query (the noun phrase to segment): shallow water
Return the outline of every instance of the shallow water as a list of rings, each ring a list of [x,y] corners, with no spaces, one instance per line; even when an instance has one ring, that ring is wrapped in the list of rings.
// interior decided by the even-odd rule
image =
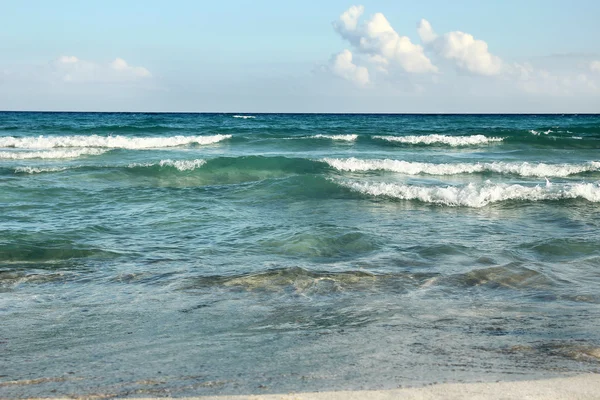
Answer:
[[[442,382],[537,378],[600,370],[600,116],[337,115],[290,115],[260,114],[244,119],[231,114],[0,113],[0,397],[104,394],[125,396],[257,393],[334,389],[387,388]]]

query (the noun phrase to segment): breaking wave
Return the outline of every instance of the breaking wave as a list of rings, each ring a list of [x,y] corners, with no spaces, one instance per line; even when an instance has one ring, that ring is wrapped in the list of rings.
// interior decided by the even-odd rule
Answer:
[[[310,136],[310,138],[325,139],[335,140],[340,141],[347,141],[349,142],[354,141],[358,138],[358,134],[337,135],[328,135],[318,134],[316,135]]]
[[[463,136],[452,136],[436,134],[430,134],[432,135],[420,136],[372,136],[373,139],[385,140],[390,142],[414,145],[448,145],[454,147],[478,145],[486,144],[503,141],[503,138],[495,137],[487,137],[483,135]]]
[[[16,167],[14,171],[16,173],[35,174],[51,172],[60,172],[73,168],[67,167],[31,167],[25,166],[27,167]]]
[[[366,160],[354,158],[342,159],[326,158],[322,160],[334,168],[341,171],[374,171],[378,170],[396,172],[409,175],[427,174],[432,175],[448,175],[489,172],[503,174],[513,174],[528,177],[564,177],[585,172],[591,172],[600,171],[600,162],[591,162],[583,164],[561,164],[531,163],[526,162],[518,163],[501,162],[481,163],[456,163],[438,164],[385,159],[381,160]]]
[[[207,163],[204,159],[186,160],[177,160],[165,159],[167,160],[162,160],[157,163],[133,163],[128,165],[128,168],[149,167],[157,166],[162,167],[172,167],[180,171],[190,171],[200,167]]]
[[[415,200],[428,203],[450,206],[483,207],[489,204],[511,200],[532,201],[558,200],[579,198],[594,202],[600,202],[600,185],[596,183],[580,183],[569,185],[525,186],[517,184],[494,184],[490,182],[480,185],[471,183],[465,186],[422,186],[388,183],[350,182],[338,182],[342,185],[352,190],[368,195],[378,197],[385,197],[402,200]]]
[[[34,151],[0,151],[0,159],[16,160],[37,159],[54,159],[75,158],[88,155],[98,155],[108,152],[104,149],[92,148],[80,148],[82,149],[62,150]]]
[[[543,131],[537,131],[532,129],[532,130],[528,131],[532,134],[538,136],[541,134],[548,135],[548,134],[554,132],[550,129]]]
[[[86,136],[49,136],[27,137],[0,137],[0,147],[13,148],[40,149],[77,147],[82,148],[111,148],[134,149],[145,149],[173,147],[196,144],[199,145],[207,145],[216,143],[231,138],[231,135],[223,135],[222,134],[209,136],[182,136],[160,137],[136,137],[114,136],[100,136],[96,135]]]

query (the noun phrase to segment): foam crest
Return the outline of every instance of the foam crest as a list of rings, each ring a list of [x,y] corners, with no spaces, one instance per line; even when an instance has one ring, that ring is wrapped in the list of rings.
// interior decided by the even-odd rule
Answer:
[[[463,136],[452,136],[436,134],[421,136],[373,136],[373,138],[393,142],[416,145],[420,144],[423,145],[429,145],[442,144],[454,147],[487,144],[494,142],[501,142],[504,138],[492,137],[487,137],[483,135]]]
[[[164,167],[171,167],[175,168],[180,171],[190,171],[200,167],[207,163],[204,159],[186,160],[175,160],[167,159],[165,160],[161,160],[157,163],[133,163],[128,165],[128,168],[151,167],[155,166]]]
[[[530,130],[529,132],[534,135],[537,136],[541,135],[539,134],[549,135],[547,134],[554,132],[550,129],[546,130],[548,131],[542,131]]]
[[[525,162],[521,163],[512,163],[498,162],[482,164],[487,171],[506,174],[514,174],[526,177],[564,177],[581,173],[600,171],[600,162],[592,162],[581,164],[551,164],[541,163],[533,164]]]
[[[255,116],[247,115],[234,115],[233,118],[248,119],[252,119],[256,118]]]
[[[64,171],[71,168],[68,167],[19,167],[15,168],[15,173],[37,174],[51,172],[59,172]]]
[[[396,172],[409,175],[427,174],[432,175],[448,175],[472,173],[491,172],[503,174],[513,174],[528,177],[563,177],[584,172],[600,171],[600,162],[592,162],[584,164],[548,164],[544,163],[532,164],[526,162],[520,163],[495,162],[489,163],[465,163],[437,164],[385,159],[381,160],[367,160],[354,158],[342,159],[326,158],[322,160],[334,168],[341,171],[373,171],[378,170]]]
[[[344,159],[338,159],[326,158],[322,160],[337,170],[354,172],[361,171],[370,171],[379,170],[396,172],[411,175],[425,174],[444,175],[479,172],[483,170],[479,164],[438,164],[414,162],[387,159],[381,160],[366,160],[354,158]]]
[[[533,201],[555,200],[581,198],[593,202],[600,202],[600,185],[591,183],[583,183],[560,186],[554,185],[542,187],[538,186],[531,187],[515,184],[511,185],[505,184],[495,184],[488,182],[483,185],[469,184],[465,186],[449,186],[445,187],[433,186],[418,186],[388,183],[350,182],[341,182],[342,185],[358,192],[377,197],[381,196],[404,200],[416,200],[428,203],[450,206],[483,207],[489,204],[510,200]]]
[[[340,141],[348,141],[348,142],[357,140],[358,135],[356,134],[340,135],[328,135],[318,134],[310,137],[311,138],[321,138]]]
[[[158,165],[162,167],[166,166],[170,166],[175,168],[180,171],[186,171],[193,170],[202,166],[207,163],[204,159],[186,160],[172,160],[168,159],[166,160],[161,160]]]
[[[75,158],[88,155],[99,155],[108,151],[104,149],[92,148],[84,148],[80,149],[60,150],[36,151],[0,151],[0,159],[20,160],[31,159],[56,159]]]
[[[87,148],[91,147],[100,148],[144,149],[174,147],[193,144],[204,145],[213,144],[231,138],[231,135],[193,136],[145,137],[105,136],[94,135],[86,136],[80,135],[78,136],[49,136],[27,137],[4,137],[0,138],[0,147],[39,149],[71,147]]]

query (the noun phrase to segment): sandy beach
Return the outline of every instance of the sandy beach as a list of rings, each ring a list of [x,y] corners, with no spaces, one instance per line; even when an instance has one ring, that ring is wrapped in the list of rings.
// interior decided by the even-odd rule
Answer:
[[[211,400],[341,400],[374,400],[403,399],[426,400],[443,399],[447,400],[454,399],[526,399],[530,400],[543,399],[600,399],[600,374],[587,374],[573,377],[531,381],[500,382],[490,383],[464,383],[440,384],[417,388],[402,388],[391,390],[319,392],[311,393],[300,393],[257,395],[195,397],[186,399]]]

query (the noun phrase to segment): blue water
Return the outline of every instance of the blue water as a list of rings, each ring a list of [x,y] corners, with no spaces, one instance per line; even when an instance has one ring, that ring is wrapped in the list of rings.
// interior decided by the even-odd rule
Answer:
[[[63,396],[67,395],[174,396],[417,386],[434,382],[481,381],[540,378],[600,370],[600,115],[380,115],[20,113],[0,112],[0,397]]]

